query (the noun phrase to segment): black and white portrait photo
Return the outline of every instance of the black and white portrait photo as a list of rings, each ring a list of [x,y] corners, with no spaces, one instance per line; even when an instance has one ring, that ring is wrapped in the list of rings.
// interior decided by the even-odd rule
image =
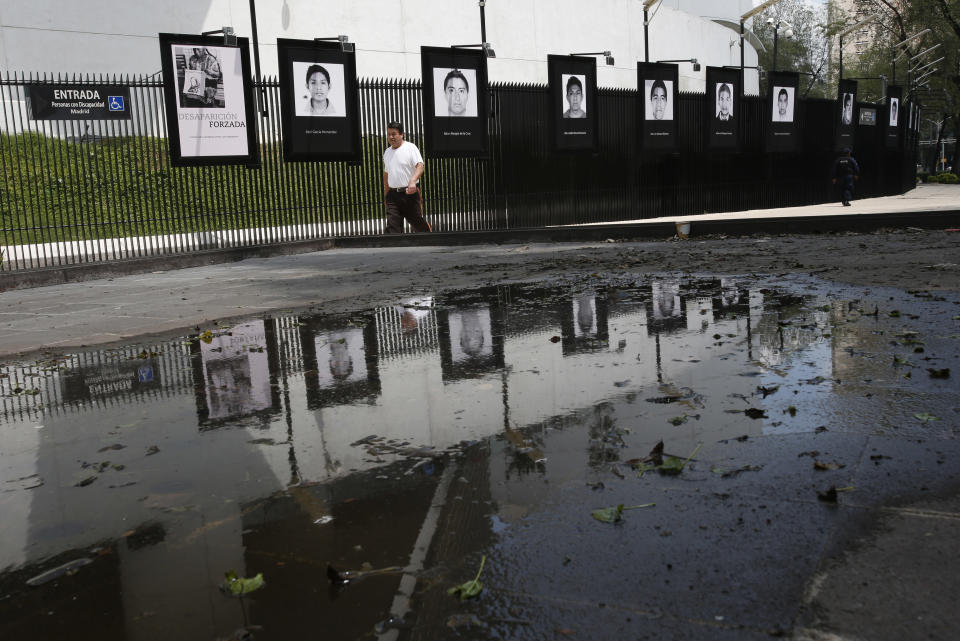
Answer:
[[[587,118],[586,75],[562,74],[561,79],[562,86],[564,87],[563,102],[561,106],[563,118]]]
[[[295,93],[295,116],[300,117],[346,117],[344,68],[342,64],[329,63],[321,64],[313,62],[300,62],[294,61],[292,65],[293,89]]]
[[[722,122],[731,120],[734,116],[733,97],[733,93],[735,86],[731,83],[723,82],[715,83],[715,92],[716,102],[715,111],[717,120]]]
[[[853,105],[854,93],[844,93],[842,100],[841,123],[844,125],[850,125],[853,121]]]
[[[173,46],[174,66],[177,71],[179,90],[179,105],[181,109],[198,108],[225,108],[226,102],[223,80],[222,63],[222,47],[199,47]]]
[[[477,102],[476,81],[477,75],[475,69],[433,68],[435,117],[477,117],[478,113]]]
[[[791,86],[774,86],[773,91],[774,98],[772,118],[773,122],[793,122],[794,118],[794,96],[795,88]]]
[[[898,127],[898,122],[899,100],[898,98],[890,97],[889,122],[889,127]]]
[[[644,84],[645,108],[645,120],[664,120],[669,121],[674,119],[672,99],[673,95],[673,81],[660,79],[645,79]]]

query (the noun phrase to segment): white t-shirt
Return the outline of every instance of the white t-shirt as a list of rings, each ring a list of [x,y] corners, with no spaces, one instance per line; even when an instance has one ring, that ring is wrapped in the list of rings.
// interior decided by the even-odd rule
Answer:
[[[384,169],[388,177],[388,186],[392,188],[401,188],[407,186],[416,169],[417,164],[424,162],[418,148],[412,143],[404,141],[399,148],[395,149],[391,146],[387,148],[383,155]]]

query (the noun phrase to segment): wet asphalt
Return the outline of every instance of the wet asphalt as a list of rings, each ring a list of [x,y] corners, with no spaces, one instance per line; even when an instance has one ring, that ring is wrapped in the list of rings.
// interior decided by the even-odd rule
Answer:
[[[350,249],[138,274],[4,293],[0,503],[0,638],[67,639],[383,639],[793,639],[800,641],[955,639],[960,626],[955,596],[960,588],[960,386],[960,294],[839,284],[815,276],[755,274],[726,281],[670,273],[626,278],[622,273],[445,292],[441,278],[418,283],[418,265],[435,271],[500,259],[511,262],[516,246]],[[241,601],[218,590],[227,569],[266,576],[266,586]],[[659,442],[685,463],[679,474],[660,473],[649,458]],[[524,250],[558,261],[590,247],[527,245]],[[608,524],[592,517],[597,508],[651,504]],[[480,595],[462,602],[447,592],[475,577],[482,562]],[[392,294],[376,283],[378,275],[408,277]],[[352,576],[344,586],[329,581],[328,564]],[[485,340],[470,345],[471,327]]]

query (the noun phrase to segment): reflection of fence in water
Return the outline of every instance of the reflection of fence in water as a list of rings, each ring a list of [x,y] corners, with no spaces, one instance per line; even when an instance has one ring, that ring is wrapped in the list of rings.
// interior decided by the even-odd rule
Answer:
[[[193,393],[189,348],[177,341],[154,345],[130,347],[122,349],[85,352],[40,361],[27,365],[7,365],[0,368],[0,421],[41,420],[44,416],[98,409]]]
[[[399,306],[377,308],[374,313],[375,318],[378,353],[380,358],[395,358],[407,355],[415,355],[439,350],[438,325],[435,308]]]

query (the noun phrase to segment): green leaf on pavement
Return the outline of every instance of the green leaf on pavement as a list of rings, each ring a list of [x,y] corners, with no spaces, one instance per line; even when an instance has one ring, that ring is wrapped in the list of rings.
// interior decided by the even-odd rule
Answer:
[[[655,506],[655,503],[644,504],[624,507],[623,503],[613,507],[608,507],[595,510],[592,513],[593,518],[606,523],[615,523],[622,520],[622,514],[625,510],[645,508]]]
[[[925,412],[921,413],[914,414],[914,418],[918,419],[923,423],[940,420],[937,416]]]
[[[234,596],[242,596],[266,586],[262,573],[258,573],[255,577],[247,578],[239,577],[234,570],[230,570],[225,575],[225,581],[220,587],[226,592]]]
[[[447,594],[452,595],[459,594],[461,601],[475,597],[480,594],[483,588],[482,583],[478,580],[481,574],[485,563],[485,554],[481,560],[479,571],[474,579],[449,589]]]

